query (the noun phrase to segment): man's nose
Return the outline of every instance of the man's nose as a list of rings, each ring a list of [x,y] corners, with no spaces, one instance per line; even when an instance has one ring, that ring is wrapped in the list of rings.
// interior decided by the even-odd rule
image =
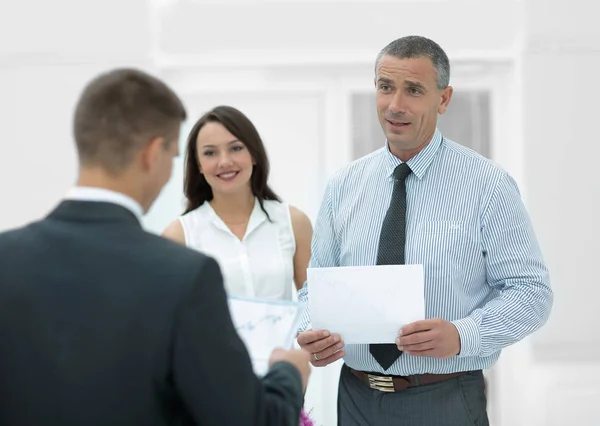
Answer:
[[[406,112],[405,99],[402,92],[398,91],[393,97],[388,108],[393,114],[403,114]]]

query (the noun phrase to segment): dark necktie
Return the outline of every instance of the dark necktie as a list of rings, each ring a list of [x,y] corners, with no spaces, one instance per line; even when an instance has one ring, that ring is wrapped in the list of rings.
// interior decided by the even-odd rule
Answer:
[[[392,198],[383,223],[380,236],[377,261],[377,265],[393,265],[404,264],[405,260],[406,218],[406,188],[405,179],[412,171],[406,163],[402,163],[395,168],[394,173],[394,184]],[[392,365],[401,354],[395,344],[370,344],[369,351],[385,371]]]

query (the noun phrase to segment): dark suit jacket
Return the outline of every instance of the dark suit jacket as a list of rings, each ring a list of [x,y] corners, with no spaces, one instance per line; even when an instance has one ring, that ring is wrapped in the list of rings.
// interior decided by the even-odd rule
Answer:
[[[289,363],[277,363],[262,381],[254,375],[247,351],[235,330],[229,314],[220,270],[213,259],[143,230],[134,215],[123,207],[106,202],[64,201],[45,219],[22,228],[0,234],[0,426],[31,426],[206,425],[297,425],[303,400],[300,373]]]

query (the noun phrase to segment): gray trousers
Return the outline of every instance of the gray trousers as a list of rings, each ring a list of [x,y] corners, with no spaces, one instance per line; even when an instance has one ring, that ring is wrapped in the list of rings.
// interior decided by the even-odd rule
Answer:
[[[341,371],[338,394],[338,426],[489,426],[487,414],[483,375],[481,371],[471,372],[465,375],[432,384],[414,387],[397,392],[383,392],[371,389],[350,372],[348,367],[344,364]]]

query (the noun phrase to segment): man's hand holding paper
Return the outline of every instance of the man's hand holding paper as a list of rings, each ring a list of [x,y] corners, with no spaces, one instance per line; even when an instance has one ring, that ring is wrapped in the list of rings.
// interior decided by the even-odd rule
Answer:
[[[438,318],[433,318],[414,322],[406,325],[400,330],[400,335],[395,342],[400,350],[415,356],[423,356],[439,358],[448,358],[457,355],[460,351],[460,339],[458,331],[454,324],[448,321]]]
[[[343,350],[344,344],[339,334],[332,334],[327,330],[309,330],[299,334],[297,340],[302,349],[311,354],[311,364],[316,367],[324,367],[340,359],[345,355],[345,351]]]

